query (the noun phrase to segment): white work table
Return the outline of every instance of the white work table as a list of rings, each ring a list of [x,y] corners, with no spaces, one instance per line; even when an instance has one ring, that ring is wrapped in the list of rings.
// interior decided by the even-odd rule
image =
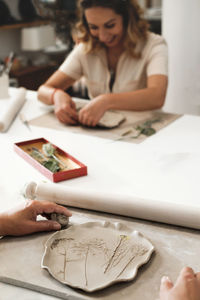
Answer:
[[[73,133],[67,130],[65,132],[31,126],[31,131],[21,122],[18,115],[6,133],[0,133],[0,152],[1,178],[0,182],[1,200],[0,210],[2,211],[11,207],[21,201],[20,191],[26,182],[48,180],[13,151],[13,143],[35,138],[44,137],[75,157],[88,166],[88,175],[57,184],[66,184],[72,187],[78,187],[95,190],[100,193],[109,192],[132,194],[136,197],[153,201],[169,201],[174,203],[198,205],[200,198],[199,180],[200,176],[200,117],[184,115],[140,144],[136,144],[119,141],[115,141]],[[145,299],[153,300],[158,294],[159,282],[162,275],[168,275],[175,279],[181,268],[186,265],[193,267],[196,271],[200,269],[199,255],[200,241],[198,230],[191,229],[131,218],[77,209],[72,209],[73,214],[72,223],[82,222],[88,219],[97,220],[121,221],[141,232],[155,244],[156,251],[149,264],[140,269],[137,277],[133,282],[117,285],[107,289],[101,294],[80,294],[80,300],[83,295],[90,299],[113,299],[119,299],[115,295],[119,295],[120,299]],[[5,300],[17,298],[24,300],[38,299],[45,300],[57,298],[1,283],[0,282],[1,298]],[[28,120],[46,112],[46,108],[36,100],[36,93],[29,91],[27,95],[27,100],[22,111]]]

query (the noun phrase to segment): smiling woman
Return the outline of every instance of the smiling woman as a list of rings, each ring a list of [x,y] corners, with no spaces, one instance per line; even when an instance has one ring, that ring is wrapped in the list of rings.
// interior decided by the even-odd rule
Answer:
[[[75,124],[79,123],[89,126],[95,126],[107,110],[112,109],[117,109],[139,111],[150,110],[160,108],[164,103],[167,86],[167,47],[164,39],[160,36],[148,31],[148,24],[142,17],[142,11],[136,0],[79,0],[79,21],[77,25],[79,43],[73,50],[57,71],[50,78],[46,83],[39,88],[38,98],[45,103],[55,105],[55,114],[60,121],[67,124]],[[75,81],[80,79],[81,77],[85,78],[91,102],[77,113],[72,99],[64,90],[71,86]]]
[[[99,46],[98,39],[94,40],[93,38],[97,34],[93,34],[92,30],[99,29],[89,25],[91,17],[94,21],[94,25],[99,20],[100,24],[102,24],[104,18],[107,22],[104,27],[111,30],[113,29],[113,33],[119,30],[121,34],[120,38],[123,43],[124,48],[133,56],[137,57],[140,56],[140,53],[136,53],[135,50],[138,41],[142,38],[146,39],[149,25],[146,20],[142,19],[142,11],[140,7],[136,1],[126,0],[103,1],[95,0],[84,0],[79,2],[80,6],[79,12],[80,14],[80,22],[76,25],[82,34],[81,41],[86,42],[91,45],[90,50],[95,48],[95,47]],[[109,15],[109,11],[113,13],[113,16]],[[100,39],[99,40],[101,42],[105,42]],[[95,10],[91,8],[97,8]],[[106,13],[107,16],[103,15]],[[111,18],[109,21],[109,17]]]

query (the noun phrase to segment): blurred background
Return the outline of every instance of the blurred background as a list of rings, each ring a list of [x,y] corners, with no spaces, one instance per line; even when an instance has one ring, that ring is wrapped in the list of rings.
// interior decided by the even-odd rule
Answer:
[[[15,53],[15,56],[10,73],[11,80],[11,84],[16,86],[20,85],[32,90],[36,90],[58,67],[71,50],[74,45],[74,34],[72,29],[76,19],[76,0],[5,0],[0,2],[0,57],[1,61],[5,61],[8,57],[11,51]],[[161,1],[151,1],[139,1],[146,13],[147,9],[158,8],[154,14],[152,11],[150,16],[145,15],[149,20],[151,24],[151,29],[156,32],[161,33]]]
[[[10,84],[14,86],[23,86],[32,90],[37,90],[40,85],[56,70],[74,46],[75,40],[73,25],[76,20],[76,0],[0,0],[0,63],[4,63],[14,52],[14,57],[10,72]],[[198,37],[200,34],[200,23],[199,18],[200,4],[200,0],[137,0],[144,11],[144,16],[150,24],[151,31],[163,35],[167,41],[169,52],[169,86],[164,110],[177,113],[200,114],[200,44]]]

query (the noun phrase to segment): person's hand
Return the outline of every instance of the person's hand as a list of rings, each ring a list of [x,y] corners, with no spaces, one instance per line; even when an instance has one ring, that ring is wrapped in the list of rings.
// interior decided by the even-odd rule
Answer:
[[[97,125],[97,124],[108,108],[107,107],[107,102],[106,95],[100,95],[92,100],[91,102],[82,108],[79,112],[78,118],[80,123],[84,125],[93,127]]]
[[[67,124],[73,125],[77,124],[78,117],[78,113],[77,115],[75,104],[71,98],[68,94],[61,90],[57,90],[54,95],[54,104],[55,106],[54,111],[56,116],[60,122]]]
[[[0,235],[8,235],[17,236],[24,235],[36,232],[45,231],[57,230],[61,229],[61,225],[55,221],[49,220],[37,220],[37,216],[40,215],[45,216],[52,213],[59,213],[69,217],[72,215],[68,209],[64,207],[51,202],[43,201],[42,202],[38,201],[30,200],[25,203],[21,203],[20,205],[9,211],[0,215]]]
[[[199,272],[195,274],[193,270],[188,267],[184,267],[186,268],[183,268],[179,275],[175,284],[173,284],[169,278],[165,276],[163,277],[161,281],[160,292],[160,300],[200,300],[200,272]]]

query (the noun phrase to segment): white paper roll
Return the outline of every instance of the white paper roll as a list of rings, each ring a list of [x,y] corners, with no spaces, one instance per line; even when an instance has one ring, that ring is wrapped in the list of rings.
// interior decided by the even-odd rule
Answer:
[[[10,98],[9,97],[8,91],[9,89],[9,78],[7,74],[5,73],[3,73],[0,77],[0,99]]]
[[[185,205],[181,203],[163,202],[142,199],[136,198],[131,195],[125,195],[106,193],[89,190],[85,190],[67,186],[58,185],[50,183],[38,183],[30,182],[26,187],[25,194],[27,198],[36,199],[41,201],[46,200],[60,204],[75,207],[121,215],[165,223],[198,229],[200,229],[200,206]]]
[[[10,97],[10,98],[3,100],[1,100],[0,121],[0,131],[6,131],[23,105],[25,101],[26,93],[26,89],[21,87],[22,88],[16,89],[15,94]]]

